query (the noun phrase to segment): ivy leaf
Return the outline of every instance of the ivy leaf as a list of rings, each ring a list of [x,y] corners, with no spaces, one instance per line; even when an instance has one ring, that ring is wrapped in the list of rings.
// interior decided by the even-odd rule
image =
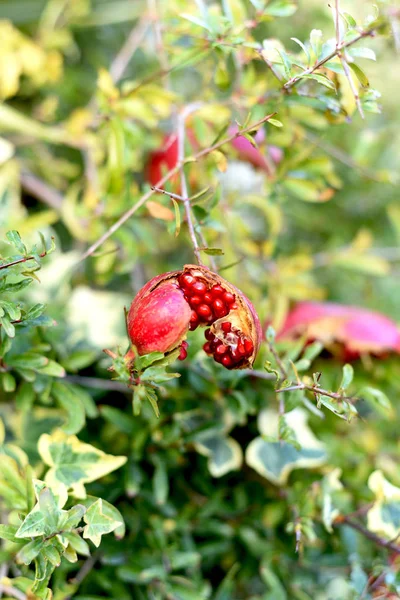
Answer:
[[[371,509],[367,512],[367,524],[370,531],[389,539],[397,539],[400,528],[400,488],[393,485],[385,479],[382,471],[376,470],[369,476],[368,485],[375,496],[375,502]]]
[[[122,466],[127,460],[125,456],[115,456],[109,455],[91,445],[83,443],[74,435],[69,436],[60,429],[51,434],[44,434],[39,438],[38,449],[43,460],[50,468],[46,475],[45,480],[48,485],[57,489],[62,485],[71,490],[78,498],[85,498],[86,494],[84,484],[94,481]]]
[[[238,442],[231,437],[227,437],[223,435],[214,433],[207,437],[202,436],[201,441],[195,442],[195,449],[201,454],[208,457],[208,467],[210,472],[213,477],[221,477],[231,471],[240,469],[243,461],[243,454],[242,449]]]
[[[258,423],[262,436],[255,438],[248,446],[246,452],[246,460],[247,464],[272,483],[276,485],[285,485],[292,470],[300,468],[314,468],[325,463],[327,457],[324,444],[317,439],[307,424],[308,414],[301,408],[297,408],[285,415],[286,422],[293,432],[301,449],[296,449],[293,444],[283,441],[268,441],[264,438],[275,437],[278,431],[279,415],[272,409],[263,410],[259,416]]]
[[[83,537],[92,541],[97,548],[100,544],[102,535],[112,532],[120,526],[122,522],[114,519],[103,512],[103,500],[100,498],[91,505],[84,516],[84,520],[87,525],[84,527]]]

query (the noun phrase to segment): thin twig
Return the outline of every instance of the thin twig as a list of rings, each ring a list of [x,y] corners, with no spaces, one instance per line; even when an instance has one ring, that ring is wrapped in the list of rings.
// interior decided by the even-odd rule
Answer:
[[[7,595],[17,599],[18,600],[27,600],[27,596],[22,592],[16,588],[12,586],[2,584],[2,589],[3,593]]]
[[[71,581],[75,586],[79,586],[82,582],[87,576],[93,568],[99,559],[101,555],[100,551],[96,551],[93,555],[88,557],[76,575]],[[71,600],[73,596],[72,594],[65,598],[65,600]]]
[[[117,381],[107,380],[99,378],[76,375],[67,375],[64,380],[84,387],[101,390],[108,391],[127,392],[128,390],[126,385]]]
[[[319,61],[314,64],[314,66],[310,67],[302,72],[302,73],[293,77],[283,85],[283,90],[288,90],[299,82],[305,75],[309,75],[313,73],[321,67],[326,63],[334,58],[341,51],[348,48],[356,43],[362,39],[366,37],[374,35],[377,27],[373,27],[373,28],[363,31],[356,37],[348,42],[344,42],[337,47],[328,55]]]
[[[145,204],[150,197],[155,193],[151,188],[103,234],[98,240],[91,245],[78,261],[78,264],[89,257],[127,221],[139,208]],[[232,141],[237,137],[257,128],[274,116],[275,112],[264,117],[255,123],[250,125],[241,131],[239,130],[226,138],[200,151],[192,157],[186,158],[185,162],[191,162],[196,161],[206,156],[215,150]],[[162,188],[166,182],[170,180],[180,170],[182,165],[179,161],[174,168],[170,170],[157,182],[155,187]]]
[[[8,563],[4,562],[0,565],[0,598],[3,596],[4,588],[3,584],[1,582],[3,579],[4,578],[7,576],[9,567]]]
[[[285,367],[275,347],[272,343],[267,340],[267,343],[270,351],[274,357],[281,375],[281,379],[284,380],[288,378],[288,375]],[[278,392],[281,390],[275,390]],[[284,390],[282,391],[286,391],[288,390]]]
[[[260,370],[246,369],[241,372],[250,377],[254,377],[259,379],[268,380],[272,380],[276,379],[274,374],[265,372]]]
[[[121,79],[130,61],[142,42],[149,26],[148,17],[147,15],[143,15],[131,31],[123,45],[110,66],[110,74],[114,83],[118,83]]]
[[[364,525],[350,516],[341,515],[335,519],[334,526],[347,525],[358,531],[367,538],[374,542],[379,546],[385,548],[398,554],[400,554],[400,546],[396,544],[392,541],[388,541],[367,529]]]
[[[182,196],[168,191],[164,189],[153,186],[151,186],[151,189],[156,192],[159,193],[161,193],[168,196],[169,197],[181,202],[184,202],[185,198]]]
[[[177,132],[178,144],[178,163],[180,163],[180,167],[181,193],[183,200],[189,232],[193,247],[193,250],[198,264],[204,266],[201,257],[193,222],[188,189],[185,172],[184,171],[185,145],[185,121],[187,117],[199,107],[198,103],[193,103],[192,105],[188,105],[180,114],[178,118]]]
[[[63,197],[58,191],[30,172],[22,171],[20,178],[21,184],[25,191],[59,213],[61,209],[63,201]]]
[[[276,390],[276,393],[280,393],[292,391],[303,390],[307,390],[313,393],[318,395],[327,396],[340,401],[354,402],[357,399],[354,397],[350,397],[344,396],[339,393],[335,392],[330,392],[318,386],[308,385],[301,382],[287,387],[281,388]]]
[[[0,264],[0,270],[8,268],[13,266],[19,264],[26,262],[30,260],[35,260],[37,259],[33,256],[27,256],[8,263]],[[47,249],[45,251],[41,253],[38,255],[40,258],[44,258],[48,253]]]

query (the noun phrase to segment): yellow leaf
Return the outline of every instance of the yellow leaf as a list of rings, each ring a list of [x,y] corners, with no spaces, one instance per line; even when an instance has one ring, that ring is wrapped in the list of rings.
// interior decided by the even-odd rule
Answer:
[[[148,211],[152,217],[166,221],[174,221],[175,219],[174,212],[173,214],[172,210],[157,202],[153,201],[148,201],[146,205]]]
[[[227,165],[227,160],[225,156],[222,152],[218,150],[214,150],[211,154],[216,164],[217,168],[220,172],[225,172],[227,169],[228,163]]]

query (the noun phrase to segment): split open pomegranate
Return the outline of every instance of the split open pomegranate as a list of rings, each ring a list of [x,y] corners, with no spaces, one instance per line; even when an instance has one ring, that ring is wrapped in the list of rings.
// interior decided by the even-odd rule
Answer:
[[[199,327],[206,327],[205,334],[206,342],[203,347],[206,353],[213,357],[215,361],[230,369],[238,369],[251,367],[258,351],[262,335],[260,323],[256,312],[252,304],[241,291],[217,274],[204,267],[193,265],[185,265],[182,271],[167,272],[152,279],[142,288],[132,302],[127,319],[129,336],[139,355],[157,351],[165,353],[180,347],[179,359],[184,360],[187,355],[187,346],[186,337],[189,330],[193,331]]]

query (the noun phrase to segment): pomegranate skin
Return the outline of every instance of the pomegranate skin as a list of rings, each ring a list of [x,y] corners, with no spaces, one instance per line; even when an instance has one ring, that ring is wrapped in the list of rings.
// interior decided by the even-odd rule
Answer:
[[[191,308],[184,298],[183,292],[176,286],[168,282],[158,285],[151,293],[147,293],[159,277],[155,277],[139,293],[132,303],[128,315],[128,333],[139,355],[143,355],[156,351],[164,353],[174,349],[182,342],[186,335],[191,315]]]
[[[328,348],[335,343],[341,345],[343,360],[355,360],[363,353],[369,353],[378,356],[391,352],[400,353],[400,330],[396,323],[381,313],[356,306],[349,306],[331,302],[319,302],[303,301],[294,306],[287,316],[285,322],[277,335],[277,339],[292,339],[304,334],[309,341],[320,340]]]
[[[164,353],[180,348],[179,360],[184,360],[187,355],[187,346],[186,337],[189,331],[206,326],[205,336],[210,343],[205,349],[207,353],[213,355],[215,361],[230,369],[241,369],[251,367],[258,352],[262,337],[262,329],[256,312],[252,304],[239,289],[206,267],[186,264],[182,270],[169,272],[154,277],[138,292],[131,305],[127,318],[128,334],[138,354],[142,355],[156,351]]]

